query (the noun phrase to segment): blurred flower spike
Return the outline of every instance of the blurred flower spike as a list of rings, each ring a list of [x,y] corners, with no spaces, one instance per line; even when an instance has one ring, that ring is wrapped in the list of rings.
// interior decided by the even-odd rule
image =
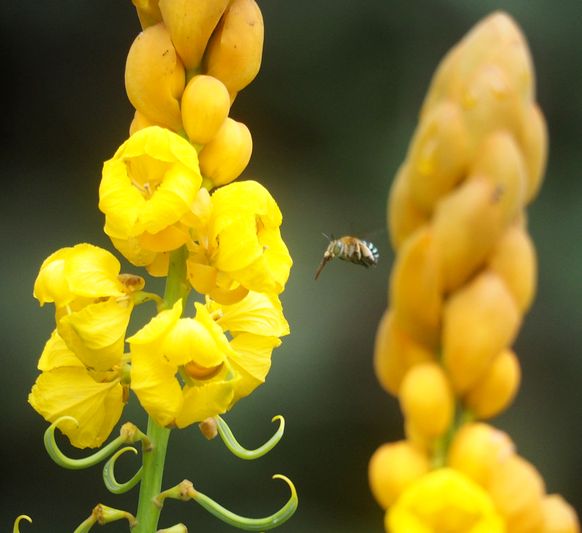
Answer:
[[[187,427],[195,423],[214,424],[229,450],[243,458],[256,459],[272,448],[283,436],[284,422],[266,444],[250,452],[238,444],[224,420],[218,418],[264,382],[270,369],[272,352],[290,332],[279,298],[286,284],[293,263],[281,235],[282,213],[268,190],[256,180],[237,181],[251,158],[252,138],[248,128],[228,115],[238,92],[254,79],[261,64],[264,27],[261,12],[255,0],[133,0],[143,29],[128,52],[125,74],[126,93],[135,110],[129,137],[104,164],[99,191],[99,208],[105,215],[104,231],[116,249],[135,267],[144,267],[150,275],[167,278],[164,295],[146,292],[144,277],[120,273],[121,264],[110,252],[87,243],[57,250],[43,262],[34,286],[34,295],[41,304],[54,303],[56,326],[37,364],[41,372],[30,392],[29,402],[51,425],[44,440],[52,457],[68,469],[88,466],[113,453],[103,472],[107,488],[118,494],[141,482],[137,517],[120,510],[120,517],[130,516],[137,533],[156,531],[160,508],[152,502],[161,492],[161,472],[170,429]],[[75,447],[99,448],[114,430],[132,390],[150,418],[147,432],[140,432],[145,464],[128,483],[118,484],[112,470],[117,457],[133,447],[115,450],[129,440],[118,438],[82,462],[67,458],[58,448],[53,434],[57,426]],[[192,498],[222,520],[244,529],[269,530],[290,518],[297,506],[297,496],[291,481],[280,475],[289,485],[292,497],[280,511],[262,520],[235,516],[205,495]],[[157,304],[153,318],[130,334],[133,309],[151,300]],[[194,288],[201,295],[193,306],[188,297]],[[93,516],[78,531],[95,524]]]
[[[405,421],[405,440],[383,444],[373,455],[368,468],[372,494],[385,511],[385,529],[392,533],[526,533],[576,533],[580,530],[575,511],[560,496],[547,494],[543,479],[534,466],[518,455],[509,436],[484,422],[505,410],[515,398],[521,378],[519,360],[512,347],[521,323],[532,302],[536,284],[536,254],[527,229],[525,209],[540,190],[547,157],[547,133],[544,118],[535,100],[534,71],[526,40],[513,20],[506,14],[498,11],[482,20],[445,57],[437,69],[421,109],[419,122],[406,156],[392,184],[388,206],[388,226],[396,257],[389,285],[389,306],[377,330],[374,362],[376,374],[384,390],[398,398]]]

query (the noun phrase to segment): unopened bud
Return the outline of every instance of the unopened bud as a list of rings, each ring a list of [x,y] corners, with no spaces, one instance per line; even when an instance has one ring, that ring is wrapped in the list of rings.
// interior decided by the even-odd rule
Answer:
[[[229,183],[238,177],[246,167],[250,159],[252,151],[252,138],[249,129],[242,123],[229,118],[225,120],[215,136],[202,150],[199,154],[200,167],[203,177],[210,180],[215,187]]]
[[[387,443],[378,448],[371,457],[368,470],[369,482],[373,496],[383,509],[387,509],[409,485],[427,473],[429,469],[429,461],[427,456],[408,441],[400,441],[393,443]]]
[[[161,22],[162,18],[157,0],[132,0],[132,2],[136,8],[137,13],[142,29],[143,29]]]
[[[442,313],[442,287],[437,250],[434,243],[433,233],[430,226],[424,226],[415,232],[404,244],[398,254],[390,279],[390,304],[404,330],[428,346],[435,347],[440,343],[440,324]]]
[[[484,271],[463,288],[453,294],[445,305],[444,312],[443,339],[443,362],[448,371],[454,388],[461,393],[468,391],[484,374],[494,357],[504,349],[511,345],[517,333],[521,318],[515,302],[502,280],[496,274]]]
[[[184,128],[191,142],[197,144],[206,144],[215,136],[227,117],[230,106],[230,97],[227,89],[220,80],[206,75],[199,75],[193,77],[187,84],[182,96],[181,105],[182,120]]]
[[[544,518],[542,510],[542,503],[545,491],[543,479],[533,465],[517,455],[513,455],[492,471],[491,477],[487,488],[496,507],[505,520],[508,531],[519,533],[544,533]]]
[[[216,30],[209,41],[205,57],[206,73],[219,79],[225,84],[230,93],[238,92],[252,81],[258,73],[261,64],[264,34],[263,18],[260,9],[255,0],[231,0]]]
[[[485,423],[472,423],[464,425],[456,434],[448,451],[447,465],[460,471],[482,486],[487,486],[493,470],[514,453],[514,447],[513,443],[507,434]]]
[[[399,394],[401,409],[406,419],[411,421],[414,428],[424,436],[428,438],[436,438],[443,434],[452,422],[454,411],[454,396],[446,375],[441,366],[436,363],[423,363],[415,366],[407,372],[402,382]]]
[[[143,114],[136,110],[134,114],[134,117],[130,125],[129,132],[130,136],[138,131],[147,127],[156,125],[151,121]]]
[[[544,533],[580,533],[580,528],[579,521],[575,511],[572,506],[565,501],[560,495],[555,494],[545,496],[542,505],[542,510],[544,517]]]
[[[183,63],[188,70],[197,68],[200,64],[209,39],[220,19],[228,4],[228,0],[159,0],[159,8],[165,24],[171,35],[172,41]]]
[[[494,417],[508,407],[514,399],[520,384],[521,373],[518,359],[513,351],[506,349],[495,357],[481,379],[473,386],[464,399],[465,404],[477,418],[484,419]]]
[[[374,353],[374,367],[377,379],[386,391],[396,396],[399,391],[402,380],[407,371],[414,365],[425,362],[433,361],[435,357],[430,351],[410,337],[396,322],[393,314],[386,310],[377,329]]]
[[[527,232],[522,225],[515,224],[509,228],[495,246],[492,254],[489,259],[488,265],[489,269],[499,275],[506,285],[513,297],[521,313],[525,313],[530,307],[535,293],[537,274],[537,267],[535,249]]]
[[[130,101],[135,108],[152,122],[178,132],[181,128],[181,117],[179,101],[183,91],[185,82],[184,68],[181,61],[177,55],[169,34],[162,22],[143,30],[133,42],[128,54],[125,73],[125,82],[127,94]]]

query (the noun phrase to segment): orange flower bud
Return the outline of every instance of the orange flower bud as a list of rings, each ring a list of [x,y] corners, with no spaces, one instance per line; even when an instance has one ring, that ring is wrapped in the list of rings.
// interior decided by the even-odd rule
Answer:
[[[514,445],[507,434],[485,423],[470,423],[463,426],[456,434],[449,449],[447,463],[451,467],[463,473],[482,486],[487,486],[492,472],[509,457],[514,453]]]
[[[424,226],[412,235],[404,244],[397,256],[393,269],[390,281],[390,302],[401,326],[415,338],[429,346],[436,347],[440,340],[440,327],[442,307],[442,295],[440,273],[438,266],[437,251],[435,247],[432,231],[428,226]]]
[[[544,533],[580,533],[580,526],[578,518],[574,509],[558,494],[546,495],[542,503],[542,510],[544,517]]]
[[[227,117],[230,106],[230,97],[227,89],[221,81],[210,76],[200,75],[193,77],[187,84],[182,96],[181,105],[182,121],[186,132],[191,142],[197,144],[206,144],[215,136]]]
[[[505,518],[507,530],[513,533],[544,533],[544,519],[542,502],[544,497],[545,489],[543,480],[535,468],[524,459],[516,455],[513,455],[492,471],[491,477],[487,488],[500,514]]]
[[[454,411],[454,396],[446,375],[441,366],[436,363],[421,363],[410,369],[406,374],[402,382],[399,394],[401,409],[406,419],[410,420],[416,431],[429,438],[435,438],[443,434],[452,422]]]
[[[464,178],[468,159],[468,136],[459,107],[450,101],[445,101],[431,109],[422,120],[414,137],[408,154],[409,168],[410,191],[416,203],[426,211],[430,213],[438,200]]]
[[[537,194],[541,186],[547,161],[548,149],[548,138],[547,128],[544,117],[539,107],[535,104],[528,107],[525,113],[523,126],[520,132],[520,138],[522,149],[524,153],[526,167],[528,171],[527,195],[527,202],[530,202]]]
[[[181,128],[181,118],[179,100],[184,88],[185,80],[184,68],[181,61],[177,55],[169,34],[162,22],[146,29],[140,33],[134,41],[129,51],[126,63],[125,82],[128,97],[133,106],[152,122],[178,132]]]
[[[497,243],[489,259],[488,266],[490,270],[501,277],[512,295],[520,312],[525,313],[531,305],[535,291],[537,275],[537,269],[535,249],[525,228],[519,225],[512,225]]]
[[[415,201],[412,196],[410,188],[410,171],[408,165],[402,165],[399,169],[392,183],[388,203],[388,226],[390,234],[391,243],[394,249],[398,250],[402,244],[411,234],[428,221],[428,217],[421,209]]]
[[[216,27],[228,4],[228,0],[159,0],[159,8],[165,24],[171,35],[172,41],[187,70],[196,69],[200,64],[205,50],[211,35]]]
[[[259,7],[254,0],[231,0],[222,18],[208,43],[205,58],[206,73],[219,79],[223,82],[231,93],[238,92],[252,81],[258,73],[261,64],[264,34],[263,18]]]
[[[445,305],[444,312],[443,341],[443,362],[449,373],[454,388],[461,393],[468,391],[484,374],[494,357],[514,341],[520,322],[520,315],[511,295],[502,280],[495,274],[485,271],[479,275],[466,286],[453,294]]]
[[[408,486],[429,471],[429,461],[427,456],[406,440],[397,442],[384,444],[375,451],[370,460],[368,471],[369,482],[373,496],[383,509],[387,509]]]
[[[150,126],[156,125],[146,118],[143,114],[136,110],[134,114],[134,117],[130,125],[129,132],[130,136],[140,130]]]
[[[252,151],[252,139],[250,131],[243,123],[227,118],[211,141],[205,145],[199,155],[200,168],[203,176],[211,181],[214,186],[223,185],[229,183],[238,177],[246,167],[250,159]]]
[[[439,202],[435,215],[434,230],[435,245],[439,251],[442,264],[443,283],[446,290],[454,290],[461,286],[485,261],[494,244],[502,234],[511,218],[517,215],[518,205],[508,206],[504,200],[506,193],[498,188],[497,184],[488,177],[479,176],[465,182],[455,191]]]
[[[394,314],[386,310],[378,327],[375,343],[374,358],[374,367],[377,378],[384,389],[391,394],[397,395],[403,378],[408,369],[419,363],[433,361],[434,357],[432,353],[414,340],[401,329],[395,320]]]
[[[157,0],[132,0],[132,2],[136,8],[137,13],[142,29],[143,29],[161,22],[162,18]]]
[[[513,400],[519,387],[521,373],[518,359],[513,351],[506,349],[495,357],[483,376],[473,387],[464,398],[465,405],[470,408],[475,416],[482,419],[494,417],[506,408]]]

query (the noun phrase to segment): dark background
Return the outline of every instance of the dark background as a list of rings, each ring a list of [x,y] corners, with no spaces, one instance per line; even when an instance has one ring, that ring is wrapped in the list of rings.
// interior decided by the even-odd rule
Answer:
[[[433,1],[385,0],[263,0],[261,4],[267,29],[263,65],[258,79],[238,96],[231,114],[248,125],[254,137],[254,156],[245,176],[257,178],[271,190],[284,214],[283,232],[295,262],[283,301],[292,332],[273,356],[273,369],[266,384],[226,416],[242,443],[252,447],[268,437],[273,414],[284,414],[288,425],[284,440],[265,458],[247,464],[231,456],[218,440],[207,443],[195,428],[172,433],[165,486],[189,477],[196,487],[234,511],[257,516],[270,514],[288,497],[283,483],[269,480],[273,473],[285,473],[295,481],[301,497],[298,513],[280,531],[299,532],[382,532],[382,514],[367,491],[367,459],[382,442],[402,438],[402,423],[396,401],[382,392],[373,375],[371,357],[375,327],[386,304],[386,283],[393,258],[384,233],[387,190],[409,142],[424,93],[439,59],[477,20],[501,7],[513,15],[528,36],[537,71],[539,101],[549,121],[551,153],[545,185],[529,211],[530,229],[538,249],[540,274],[537,300],[525,321],[516,345],[523,366],[523,384],[514,406],[494,422],[512,435],[520,452],[541,470],[550,492],[560,492],[581,511],[582,437],[580,326],[581,321],[582,139],[582,4],[581,0]],[[3,1],[0,5],[2,76],[2,179],[0,235],[2,239],[0,337],[2,409],[0,531],[9,531],[14,517],[23,512],[33,516],[34,526],[22,525],[23,532],[72,531],[98,502],[135,511],[136,491],[119,498],[105,492],[98,468],[77,472],[62,470],[49,460],[41,443],[46,423],[25,402],[36,375],[36,361],[53,327],[52,309],[39,309],[31,294],[34,279],[43,258],[60,247],[86,241],[114,250],[101,230],[103,219],[96,206],[101,165],[125,138],[132,111],[123,89],[124,56],[140,28],[129,0]],[[340,262],[330,264],[317,283],[312,278],[327,242],[321,233],[371,235],[383,254],[378,269],[368,270]],[[195,505],[169,501],[162,513],[161,528],[183,520],[193,531],[233,531]],[[146,425],[133,403],[122,417]],[[138,462],[127,456],[119,462],[131,472]],[[109,525],[107,531],[128,531],[125,523]]]

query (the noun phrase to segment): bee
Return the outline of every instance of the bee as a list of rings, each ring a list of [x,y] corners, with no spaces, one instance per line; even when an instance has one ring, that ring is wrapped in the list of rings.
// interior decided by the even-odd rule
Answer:
[[[331,239],[329,244],[323,255],[323,258],[315,274],[315,279],[317,280],[321,272],[328,262],[337,257],[342,260],[365,266],[366,268],[377,265],[379,257],[379,253],[377,248],[373,243],[350,236],[344,236],[338,239]]]

